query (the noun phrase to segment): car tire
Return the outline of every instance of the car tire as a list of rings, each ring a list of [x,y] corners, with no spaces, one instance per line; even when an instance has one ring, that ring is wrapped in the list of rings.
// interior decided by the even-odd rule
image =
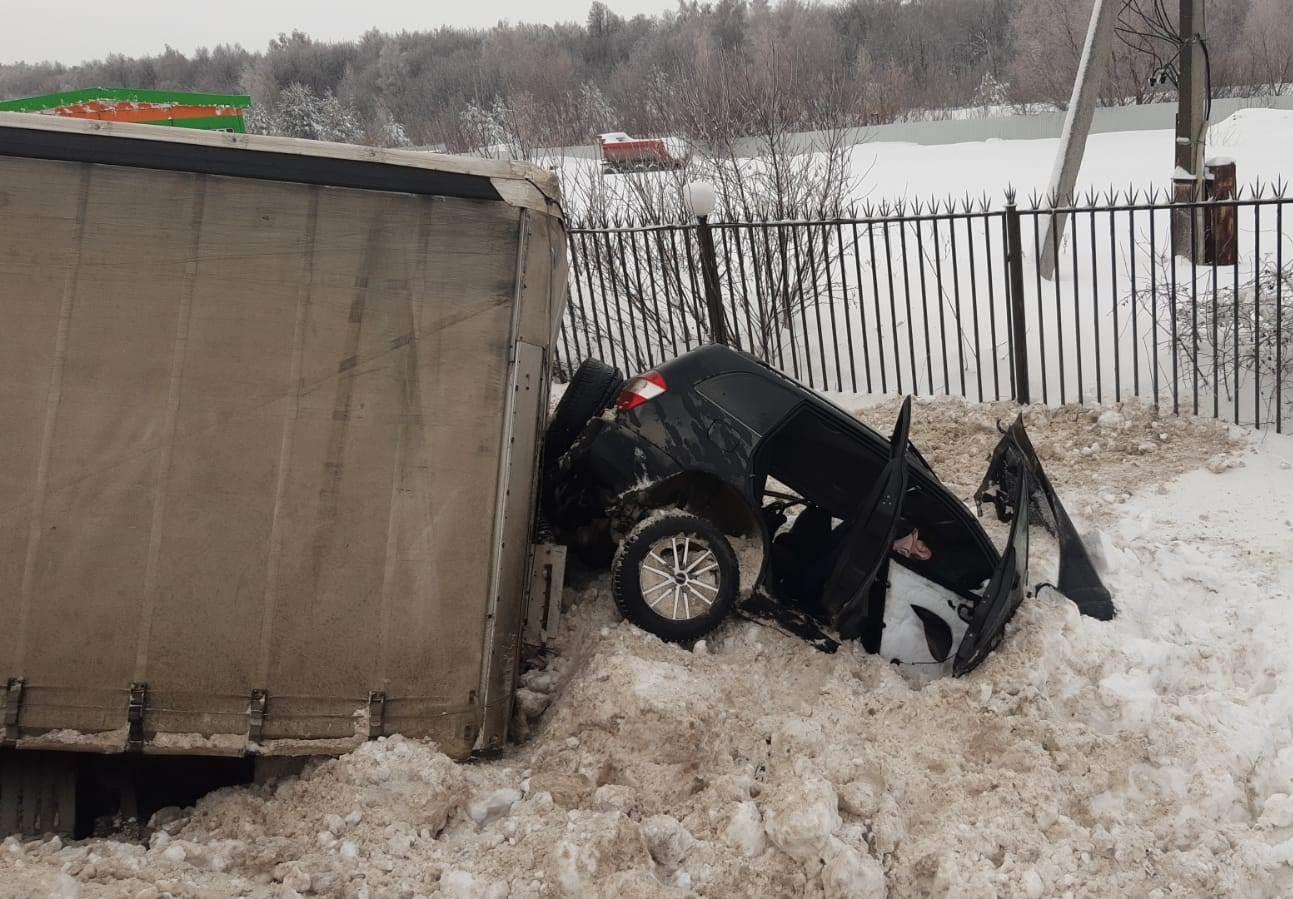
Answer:
[[[624,384],[624,378],[618,369],[594,359],[586,359],[576,370],[559,402],[548,426],[544,440],[543,453],[546,467],[552,467],[573,445],[583,428],[592,417],[599,414],[612,404]]]
[[[714,629],[730,614],[738,594],[740,575],[738,559],[727,537],[711,522],[680,510],[654,514],[635,526],[620,545],[611,566],[613,597],[621,613],[632,623],[668,642],[685,642],[699,639]]]

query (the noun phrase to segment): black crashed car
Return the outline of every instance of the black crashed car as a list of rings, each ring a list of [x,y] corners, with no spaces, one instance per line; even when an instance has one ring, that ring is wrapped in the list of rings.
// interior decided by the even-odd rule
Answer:
[[[541,514],[556,536],[592,564],[611,564],[613,597],[626,619],[666,640],[694,642],[735,611],[768,618],[830,650],[841,639],[860,639],[868,650],[914,664],[936,664],[957,675],[973,670],[1001,640],[1006,623],[1025,596],[1029,524],[1037,519],[1057,536],[1061,548],[1057,588],[1095,618],[1112,618],[1114,605],[1030,444],[1021,417],[1004,431],[975,498],[1011,524],[1005,548],[999,550],[966,505],[943,484],[909,439],[912,400],[906,399],[891,434],[885,437],[818,394],[745,353],[715,344],[697,349],[625,382],[618,371],[592,359],[581,364],[557,406],[545,437]]]

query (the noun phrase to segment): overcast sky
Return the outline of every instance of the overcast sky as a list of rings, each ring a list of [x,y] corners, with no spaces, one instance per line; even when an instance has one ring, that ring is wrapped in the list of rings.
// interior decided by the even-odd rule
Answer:
[[[53,60],[71,64],[116,53],[140,55],[160,52],[167,43],[183,52],[223,43],[240,43],[248,49],[262,49],[277,33],[300,29],[321,40],[354,39],[373,26],[385,31],[424,30],[444,25],[487,27],[501,20],[549,22],[583,20],[592,0],[346,0],[340,3],[335,0],[92,0],[8,0],[0,33],[0,62]],[[676,5],[670,0],[605,0],[608,6],[625,17],[641,12],[656,12]]]

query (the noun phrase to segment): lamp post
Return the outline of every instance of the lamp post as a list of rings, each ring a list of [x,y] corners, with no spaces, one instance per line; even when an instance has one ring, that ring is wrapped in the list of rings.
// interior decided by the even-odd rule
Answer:
[[[713,341],[720,344],[729,343],[721,296],[715,246],[712,231],[708,218],[715,208],[717,200],[714,185],[703,181],[688,182],[683,188],[683,200],[685,206],[698,223],[697,236],[700,249],[702,274],[711,333]]]

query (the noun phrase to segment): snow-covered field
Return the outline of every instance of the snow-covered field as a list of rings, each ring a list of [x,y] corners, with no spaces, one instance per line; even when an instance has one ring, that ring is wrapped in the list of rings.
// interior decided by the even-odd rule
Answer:
[[[1111,624],[1088,620],[1051,589],[1024,603],[999,651],[972,676],[920,684],[855,647],[828,656],[762,625],[733,619],[693,652],[663,643],[617,619],[603,579],[569,591],[563,631],[545,667],[526,673],[520,699],[532,735],[496,759],[457,765],[428,745],[391,737],[273,786],[224,789],[189,810],[160,813],[147,845],[101,840],[72,844],[7,840],[0,847],[0,897],[442,897],[1059,896],[1288,896],[1293,890],[1293,634],[1292,439],[1186,418],[1158,417],[1144,405],[1117,408],[1032,408],[1028,426],[1058,490],[1093,548],[1121,611]],[[1009,408],[942,399],[917,403],[912,438],[958,495],[969,498]],[[1054,578],[1055,547],[1038,536],[1033,555],[1033,586]],[[888,429],[897,405],[844,399],[863,419]]]
[[[1022,198],[1047,192],[1059,142],[1056,138],[1031,140],[992,140],[941,145],[868,142],[857,144],[850,153],[851,198],[859,203],[906,200],[984,195],[999,208],[1007,188],[1013,187]],[[1155,186],[1161,191],[1169,189],[1174,166],[1174,133],[1168,129],[1093,134],[1088,139],[1076,188],[1079,194],[1136,188],[1142,193]],[[1228,158],[1236,163],[1239,184],[1293,180],[1293,159],[1287,149],[1293,141],[1293,110],[1255,108],[1241,110],[1212,125],[1207,134],[1207,158]],[[580,215],[579,199],[587,194],[587,182],[601,178],[598,160],[571,156],[555,160],[576,218]],[[634,177],[611,175],[601,180],[608,191],[625,190]]]

